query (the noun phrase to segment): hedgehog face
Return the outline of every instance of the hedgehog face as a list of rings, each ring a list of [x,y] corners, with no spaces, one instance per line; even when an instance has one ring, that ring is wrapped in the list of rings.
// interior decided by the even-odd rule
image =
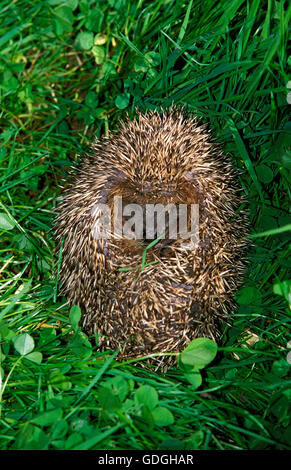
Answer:
[[[133,182],[124,178],[122,182],[116,181],[116,185],[111,185],[107,198],[112,214],[114,214],[116,198],[120,198],[119,215],[122,221],[122,227],[128,230],[123,230],[123,235],[127,238],[133,238],[138,242],[138,246],[144,243],[147,244],[158,238],[161,238],[160,242],[155,245],[157,250],[176,241],[179,237],[179,230],[189,231],[191,226],[191,206],[199,204],[199,195],[186,178],[179,182],[165,185],[158,182],[145,183]],[[128,232],[131,219],[135,230]],[[137,249],[133,242],[134,251]],[[114,223],[113,217],[110,223]]]

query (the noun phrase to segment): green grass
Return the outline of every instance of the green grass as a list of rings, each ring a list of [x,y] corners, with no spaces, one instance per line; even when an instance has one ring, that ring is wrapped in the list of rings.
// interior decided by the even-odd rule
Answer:
[[[0,298],[1,386],[0,449],[289,449],[291,436],[290,409],[290,365],[287,360],[290,337],[290,260],[289,231],[291,109],[287,99],[291,60],[287,55],[291,10],[284,1],[240,0],[223,1],[125,0],[70,0],[28,1],[0,1],[0,96],[1,100],[0,197]],[[253,245],[249,254],[250,261],[244,285],[237,297],[238,305],[232,324],[224,327],[216,356],[201,372],[202,384],[193,377],[191,384],[181,364],[164,374],[127,362],[118,362],[112,351],[101,353],[91,345],[78,326],[78,310],[70,312],[65,300],[56,293],[56,269],[58,261],[53,254],[54,243],[51,229],[56,198],[61,195],[61,181],[66,171],[95,136],[105,135],[127,112],[133,117],[136,107],[145,110],[173,103],[185,104],[208,124],[225,151],[231,155],[249,203]]]

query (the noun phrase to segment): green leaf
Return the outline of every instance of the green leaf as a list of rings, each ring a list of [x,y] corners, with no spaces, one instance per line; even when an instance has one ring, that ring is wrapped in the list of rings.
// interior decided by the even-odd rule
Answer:
[[[71,325],[74,330],[77,329],[78,324],[81,318],[81,310],[79,306],[75,305],[71,308],[69,317],[70,323]]]
[[[144,421],[152,428],[154,427],[154,420],[151,411],[145,406],[143,406],[141,412],[142,412],[141,415]]]
[[[14,341],[13,341],[16,351],[21,355],[25,355],[33,351],[35,345],[33,339],[29,334],[25,333],[16,337]]]
[[[281,153],[281,161],[283,166],[288,169],[291,169],[291,150],[289,149],[287,149]],[[291,92],[290,93],[291,95]]]
[[[184,450],[185,448],[185,443],[175,438],[169,437],[162,441],[162,442],[159,448],[159,450]]]
[[[20,428],[16,438],[15,445],[15,449],[20,450],[24,448],[25,444],[33,439],[34,432],[36,427],[29,422],[25,422]]]
[[[56,345],[57,342],[55,341],[56,337],[56,332],[54,328],[44,328],[44,329],[40,331],[40,335],[38,343],[38,347],[40,348],[47,347],[51,347],[52,345]]]
[[[264,230],[271,230],[275,228],[277,228],[278,224],[277,223],[277,219],[269,215],[263,215],[260,219],[259,223],[258,225]]]
[[[63,413],[61,408],[57,408],[53,410],[46,411],[37,415],[29,421],[32,423],[42,426],[46,426],[54,424],[57,420],[61,419]]]
[[[248,305],[261,298],[261,294],[259,290],[254,287],[247,287],[240,289],[238,299],[237,297],[237,302],[241,305]]]
[[[148,52],[144,56],[146,60],[151,66],[155,67],[159,65],[161,60],[160,54],[156,52],[152,51]]]
[[[196,338],[181,352],[180,357],[182,363],[187,366],[191,366],[196,369],[200,369],[203,368],[214,359],[217,353],[217,344],[212,340],[208,338]]]
[[[168,426],[174,423],[174,417],[171,411],[164,407],[158,406],[152,412],[152,414],[155,424],[159,426]]]
[[[90,10],[85,23],[85,26],[87,30],[97,33],[101,31],[102,23],[104,16],[103,12],[95,8],[91,10]]]
[[[69,346],[73,354],[79,358],[84,359],[84,360],[89,358],[92,354],[92,346],[87,337],[86,334],[81,331],[78,331],[76,335],[74,335],[74,336],[69,344]]]
[[[94,42],[94,38],[93,33],[88,31],[83,31],[85,32],[81,32],[77,35],[76,40],[75,42],[77,47],[82,50],[90,50],[93,46]]]
[[[135,393],[135,399],[138,404],[146,406],[149,410],[153,410],[156,406],[158,402],[158,394],[156,390],[152,387],[148,385],[143,385],[138,388]]]
[[[49,382],[53,388],[64,390],[69,390],[72,388],[72,384],[65,375],[61,374],[59,370],[59,368],[51,373],[49,378]]]
[[[52,429],[52,440],[54,439],[58,439],[63,438],[66,434],[67,432],[69,427],[67,422],[64,418],[63,420],[60,420],[55,423]]]
[[[287,397],[283,396],[280,397],[280,398],[275,401],[271,408],[271,413],[277,417],[280,420],[284,419],[284,418],[289,420],[290,401],[289,401]]]
[[[80,0],[66,0],[66,5],[72,9],[73,11],[77,8],[79,1]],[[60,1],[60,3],[65,3],[62,1],[64,0]]]
[[[94,123],[95,117],[93,112],[92,109],[84,108],[83,108],[77,113],[77,116],[79,119],[83,119],[86,125],[90,125]]]
[[[92,49],[92,53],[93,53],[96,64],[99,65],[103,63],[105,58],[105,51],[104,47],[103,47],[99,45],[94,45]]]
[[[116,97],[115,102],[116,106],[120,109],[124,109],[129,105],[130,95],[130,94],[126,92],[120,94]]]
[[[121,402],[118,396],[114,395],[110,390],[110,389],[104,387],[100,387],[98,391],[98,400],[100,404],[104,410],[109,412],[113,412],[121,408]]]
[[[50,440],[50,436],[49,436],[41,429],[37,426],[34,426],[33,440],[28,441],[24,447],[25,450],[48,450],[48,448]]]
[[[25,359],[27,359],[37,364],[40,364],[42,361],[42,357],[43,359],[42,353],[37,351],[34,351],[30,353],[26,355],[25,354]]]
[[[2,339],[9,341],[15,336],[16,336],[16,334],[13,330],[9,329],[5,321],[1,321],[0,324],[0,340],[4,340]]]
[[[283,296],[288,302],[289,303],[291,304],[291,280],[286,280],[284,281],[278,282],[273,285],[273,291],[275,294]]]
[[[70,449],[83,442],[83,440],[82,436],[78,433],[75,432],[75,433],[70,434],[68,438],[66,439],[65,446],[65,450]]]
[[[90,90],[86,96],[85,101],[85,103],[86,105],[91,108],[94,109],[97,107],[98,103],[98,96],[95,92],[91,91]]]
[[[111,390],[113,394],[119,397],[121,401],[124,401],[128,393],[129,389],[127,381],[124,378],[120,377],[112,377],[114,378],[110,378],[103,383],[103,386]]]
[[[55,14],[56,19],[57,33],[60,34],[63,32],[67,32],[69,33],[73,31],[73,24],[75,19],[73,13],[72,9],[68,6],[64,5],[56,8],[54,12]]]
[[[0,212],[0,229],[3,230],[12,230],[15,226],[16,225],[13,219],[7,214],[2,212],[1,214]]]
[[[184,373],[185,378],[188,380],[188,381],[195,389],[199,387],[202,383],[202,378],[201,374],[197,371],[198,372]]]
[[[8,90],[10,89],[12,90],[16,90],[18,87],[18,83],[17,79],[13,76],[12,72],[8,69],[7,69],[0,75],[2,75],[1,86]]]
[[[283,377],[287,375],[290,372],[291,368],[291,364],[289,364],[285,358],[282,358],[278,360],[273,362],[272,369],[272,373],[279,377]]]
[[[144,57],[138,57],[134,65],[134,69],[136,72],[140,72],[144,73],[145,72],[149,69],[150,65],[145,59]]]
[[[23,170],[19,173],[23,177],[29,176],[28,177],[38,176],[42,175],[47,172],[48,168],[48,165],[36,165],[28,169]]]
[[[264,164],[261,164],[256,167],[256,171],[259,181],[264,182],[262,183],[268,184],[272,181],[274,176],[272,171],[268,166]]]
[[[110,62],[104,62],[102,65],[102,73],[104,77],[104,80],[115,77],[117,74],[114,64]]]
[[[202,430],[198,430],[191,435],[191,440],[194,441],[199,447],[203,442],[204,436],[204,432]]]
[[[103,33],[100,33],[96,35],[94,39],[94,45],[97,46],[103,45],[106,44],[107,40],[108,40],[108,36],[107,35]]]

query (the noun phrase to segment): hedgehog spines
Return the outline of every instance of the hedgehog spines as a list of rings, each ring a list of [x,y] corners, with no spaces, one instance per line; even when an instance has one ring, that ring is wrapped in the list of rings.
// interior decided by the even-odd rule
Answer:
[[[245,237],[248,230],[248,223],[245,211],[237,212],[244,201],[238,181],[230,160],[212,140],[205,126],[183,109],[172,107],[169,111],[141,113],[132,121],[128,117],[118,130],[103,140],[94,142],[90,153],[84,159],[63,195],[63,199],[59,205],[55,231],[58,249],[64,236],[63,255],[60,277],[64,292],[71,303],[79,304],[83,310],[83,326],[88,333],[99,332],[101,347],[121,348],[121,356],[132,357],[153,353],[180,350],[192,339],[198,336],[218,337],[220,322],[227,319],[233,308],[233,296],[241,283],[245,263],[244,256],[247,244]],[[175,207],[186,202],[187,207],[193,204],[199,205],[199,244],[192,251],[184,245],[182,238],[162,240],[147,251],[146,265],[140,273],[141,258],[146,246],[145,240],[125,240],[119,237],[95,239],[93,227],[100,229],[100,212],[93,210],[99,203],[107,205],[112,213],[116,196],[124,197],[124,204],[137,204],[144,215],[147,204],[171,204]]]

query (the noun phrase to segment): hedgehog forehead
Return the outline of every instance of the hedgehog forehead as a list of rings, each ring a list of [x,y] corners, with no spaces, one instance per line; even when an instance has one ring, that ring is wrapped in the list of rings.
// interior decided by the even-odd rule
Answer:
[[[197,164],[201,164],[205,159],[209,150],[209,145],[204,135],[197,138],[195,133],[184,133],[182,136],[166,128],[164,129],[153,129],[150,133],[139,132],[135,130],[135,134],[121,135],[116,150],[119,166],[124,169],[131,179],[142,181],[143,184],[154,181],[166,183],[178,180],[186,173],[191,171]]]
[[[179,180],[186,172],[191,170],[192,166],[187,155],[183,155],[170,149],[165,149],[154,146],[154,147],[139,151],[133,156],[131,164],[127,165],[127,175],[133,180],[140,183],[144,186],[158,184],[173,184],[180,181]]]
[[[172,112],[159,114],[154,112],[139,116],[132,121],[128,120],[122,123],[117,133],[113,133],[105,139],[105,147],[99,147],[100,154],[99,164],[106,173],[119,171],[124,173],[129,181],[142,184],[143,186],[161,184],[166,185],[181,181],[187,175],[193,173],[197,174],[202,170],[204,174],[209,170],[209,154],[213,149],[209,138],[209,134],[205,127],[199,124],[195,118],[188,118],[182,113],[173,110]],[[212,162],[210,158],[210,167]]]

